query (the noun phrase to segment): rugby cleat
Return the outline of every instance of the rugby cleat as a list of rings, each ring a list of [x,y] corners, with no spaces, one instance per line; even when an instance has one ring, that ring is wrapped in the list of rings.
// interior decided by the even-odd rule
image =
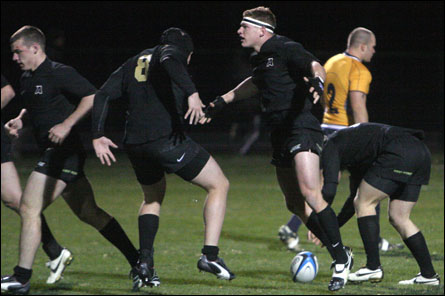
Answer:
[[[159,286],[160,286],[160,280],[154,268],[150,267],[148,263],[142,262],[143,263],[139,263],[137,268],[138,270],[138,274],[144,286],[154,287]]]
[[[46,268],[47,266],[50,270],[50,274],[48,278],[46,283],[49,284],[53,284],[59,281],[62,277],[64,271],[68,265],[70,265],[73,259],[73,255],[72,254],[68,249],[64,248],[59,256],[55,259],[46,263]]]
[[[287,249],[292,251],[299,252],[303,250],[299,245],[299,237],[296,232],[293,232],[287,225],[283,225],[279,228],[278,235],[279,237],[282,242],[287,245]]]
[[[218,279],[231,280],[235,278],[235,275],[228,269],[223,260],[223,259],[219,258],[218,257],[216,261],[208,261],[206,255],[202,255],[198,261],[197,266],[200,272],[203,271],[215,274],[216,275]]]
[[[129,277],[132,281],[132,292],[138,292],[141,287],[143,287],[143,283],[139,276],[137,267],[135,266],[130,270]]]
[[[409,280],[400,281],[398,284],[401,285],[418,285],[416,284],[425,285],[433,285],[435,286],[440,285],[440,276],[437,274],[436,274],[431,278],[426,278],[421,275],[421,273],[418,273],[415,277]]]
[[[1,279],[1,292],[3,293],[7,293],[23,295],[28,294],[30,289],[30,282],[28,281],[27,283],[23,284],[18,281],[17,280],[15,276],[2,276]]]
[[[368,269],[366,266],[361,268],[357,271],[349,274],[348,279],[349,281],[357,283],[368,281],[373,283],[377,283],[382,281],[384,276],[384,273],[382,267],[378,267],[378,268],[374,270]]]
[[[347,257],[347,262],[344,264],[334,264],[333,270],[334,269],[332,278],[327,288],[331,291],[335,291],[339,290],[345,286],[347,282],[350,271],[352,269],[353,263],[353,256],[352,249],[348,247],[345,247],[344,249],[346,253]]]
[[[404,245],[399,243],[400,244],[395,244],[389,243],[389,241],[383,238],[381,238],[379,242],[379,250],[385,252],[399,249],[403,249],[404,247]]]

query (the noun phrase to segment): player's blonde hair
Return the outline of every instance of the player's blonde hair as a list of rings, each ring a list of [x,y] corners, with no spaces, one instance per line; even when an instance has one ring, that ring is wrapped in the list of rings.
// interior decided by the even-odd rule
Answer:
[[[32,45],[32,43],[36,43],[40,45],[40,46],[43,51],[45,50],[45,46],[46,40],[44,33],[38,28],[33,26],[27,25],[21,28],[11,35],[10,40],[10,44],[11,44],[20,39],[23,39],[23,43],[28,47]]]
[[[276,18],[272,11],[267,7],[259,6],[259,7],[247,10],[243,12],[243,17],[249,17],[266,23],[271,25],[271,26],[275,28],[276,26]]]

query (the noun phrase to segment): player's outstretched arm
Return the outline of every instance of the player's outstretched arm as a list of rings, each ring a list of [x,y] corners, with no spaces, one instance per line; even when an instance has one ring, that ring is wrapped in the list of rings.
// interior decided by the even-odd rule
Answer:
[[[95,139],[92,140],[93,145],[96,155],[104,166],[105,162],[108,166],[111,166],[111,161],[116,162],[116,159],[113,153],[111,152],[110,147],[115,148],[119,148],[116,144],[106,137],[102,135],[102,137]]]
[[[199,119],[203,117],[204,115],[203,107],[205,107],[200,98],[198,92],[194,93],[188,97],[188,110],[184,117],[184,119],[188,119],[189,117],[189,122],[190,126],[192,124],[196,125],[198,123]]]
[[[204,111],[205,115],[200,121],[201,124],[209,123],[214,116],[222,110],[224,106],[235,101],[239,101],[242,100],[247,99],[258,94],[259,90],[252,81],[252,77],[249,77],[232,90],[221,96],[219,96],[206,107]]]

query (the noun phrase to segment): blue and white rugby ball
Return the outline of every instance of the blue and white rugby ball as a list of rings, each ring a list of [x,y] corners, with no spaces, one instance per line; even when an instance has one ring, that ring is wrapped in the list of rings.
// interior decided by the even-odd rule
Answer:
[[[301,282],[305,283],[314,280],[318,272],[319,267],[318,266],[318,261],[315,255],[308,251],[304,251],[297,254],[293,259],[291,263],[290,269],[292,276],[293,282]]]

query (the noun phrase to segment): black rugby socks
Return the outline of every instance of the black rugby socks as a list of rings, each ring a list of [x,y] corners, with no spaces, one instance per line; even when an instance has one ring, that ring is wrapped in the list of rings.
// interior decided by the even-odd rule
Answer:
[[[318,219],[325,233],[330,241],[335,254],[336,264],[343,264],[347,263],[348,258],[344,249],[342,242],[337,220],[335,213],[329,205],[326,208],[317,214]]]
[[[30,279],[32,275],[32,269],[27,269],[20,267],[18,265],[13,269],[14,271],[14,275],[18,282],[19,282],[22,284],[26,284]]]
[[[144,252],[150,253],[153,249],[154,242],[159,226],[159,216],[151,214],[147,214],[139,216],[138,220],[139,230],[139,234],[140,248],[141,254]]]
[[[131,242],[126,234],[118,222],[113,218],[109,222],[103,229],[99,231],[103,236],[117,248],[119,249],[126,258],[129,263],[132,267],[136,265],[139,255],[139,253]]]
[[[433,266],[428,248],[423,234],[419,230],[419,232],[404,240],[404,242],[410,250],[419,265],[422,276],[428,278],[432,278],[436,273]]]
[[[313,211],[310,216],[309,216],[307,221],[306,226],[323,244],[327,249],[331,256],[334,261],[335,259],[335,253],[330,241],[326,234],[321,227],[316,213]]]
[[[203,249],[201,250],[202,254],[206,255],[207,259],[210,261],[216,261],[218,257],[219,249],[217,246],[214,246],[204,245]]]
[[[42,235],[41,239],[42,243],[42,247],[44,251],[47,255],[51,261],[59,257],[63,249],[58,243],[54,237],[53,236],[46,222],[46,220],[43,214],[41,214],[41,229]]]
[[[366,266],[368,269],[375,270],[381,266],[380,261],[378,243],[379,245],[379,231],[380,233],[379,225],[378,216],[376,215],[362,217],[357,219],[360,233],[364,246],[367,257],[367,262]]]

